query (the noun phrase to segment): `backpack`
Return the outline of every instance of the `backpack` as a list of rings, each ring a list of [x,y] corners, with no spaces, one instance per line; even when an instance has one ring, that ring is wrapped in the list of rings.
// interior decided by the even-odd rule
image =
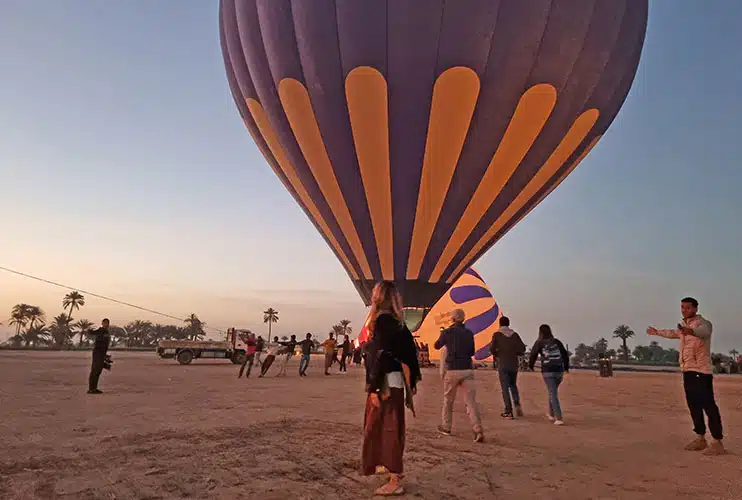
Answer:
[[[541,346],[542,368],[544,368],[548,371],[563,371],[564,365],[561,351],[558,344],[555,340],[551,340]]]

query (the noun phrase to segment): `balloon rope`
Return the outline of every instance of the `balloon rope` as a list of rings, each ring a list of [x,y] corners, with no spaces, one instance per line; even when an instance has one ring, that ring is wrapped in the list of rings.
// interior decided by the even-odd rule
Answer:
[[[0,271],[4,271],[13,274],[72,291],[77,291],[83,294],[98,298],[107,301],[157,315],[182,322],[185,320],[176,316],[161,312],[141,306],[110,297],[63,284],[12,269],[0,266]],[[204,325],[204,328],[223,333],[222,329],[217,328]]]

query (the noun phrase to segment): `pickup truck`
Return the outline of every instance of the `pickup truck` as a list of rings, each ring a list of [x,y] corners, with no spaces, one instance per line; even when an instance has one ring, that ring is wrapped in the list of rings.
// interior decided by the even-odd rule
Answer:
[[[225,341],[164,340],[158,342],[157,353],[163,359],[174,359],[183,365],[188,365],[195,359],[226,359],[235,364],[242,363],[246,354],[246,345],[243,338],[250,330],[231,328],[227,330]]]

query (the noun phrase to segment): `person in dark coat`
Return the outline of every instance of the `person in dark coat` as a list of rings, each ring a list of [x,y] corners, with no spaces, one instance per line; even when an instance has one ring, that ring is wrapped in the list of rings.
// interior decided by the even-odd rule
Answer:
[[[340,366],[339,367],[339,372],[347,372],[347,364],[348,356],[351,351],[351,343],[348,335],[345,335],[343,342],[339,346],[339,356],[338,358]]]
[[[454,324],[443,331],[434,345],[435,349],[446,348],[446,358],[441,360],[447,365],[444,377],[444,399],[442,415],[442,422],[438,429],[441,434],[451,435],[452,415],[456,395],[459,389],[463,390],[468,414],[472,427],[475,442],[480,443],[484,441],[484,437],[479,409],[476,400],[476,393],[474,383],[474,373],[472,359],[475,353],[474,333],[464,325],[465,315],[463,309],[456,309],[450,313]]]
[[[490,346],[490,350],[497,364],[504,405],[504,411],[502,417],[512,419],[516,416],[521,417],[523,416],[517,382],[519,363],[519,357],[525,355],[526,347],[520,336],[510,328],[510,319],[503,315],[500,319],[500,329],[493,334]],[[513,405],[516,410],[513,414]]]
[[[88,333],[94,340],[94,347],[92,353],[92,363],[89,378],[88,394],[102,394],[102,391],[98,389],[98,385],[101,374],[105,366],[106,359],[110,341],[110,336],[109,329],[110,323],[109,319],[103,319],[100,327]]]
[[[413,337],[404,322],[401,296],[392,282],[381,282],[373,289],[369,328],[369,340],[366,346],[366,389],[367,395],[364,422],[361,463],[363,475],[374,475],[380,466],[390,473],[389,482],[377,490],[375,494],[385,496],[404,494],[400,476],[403,472],[403,457],[405,442],[405,405],[414,411],[412,399],[421,376]]]

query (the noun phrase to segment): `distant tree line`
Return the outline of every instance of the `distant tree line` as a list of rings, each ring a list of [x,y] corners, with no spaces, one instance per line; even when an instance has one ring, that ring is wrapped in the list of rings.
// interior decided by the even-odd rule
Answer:
[[[47,314],[38,306],[22,303],[16,305],[12,308],[8,324],[15,328],[15,334],[3,345],[14,348],[85,348],[93,345],[87,334],[97,325],[84,318],[74,319],[72,315],[85,306],[85,296],[75,290],[63,296],[61,303],[63,311],[47,323]],[[155,323],[144,320],[134,320],[122,326],[110,325],[111,347],[128,348],[154,348],[162,340],[201,340],[205,338],[205,323],[195,314],[191,314],[180,325]],[[330,332],[337,337],[352,334],[351,320],[344,319],[332,326]],[[263,312],[264,323],[268,324],[268,338],[272,340],[272,325],[279,321],[279,311],[271,307]],[[313,334],[313,342],[317,351],[321,343],[319,335]],[[282,335],[281,340],[285,341],[289,340],[289,335]],[[296,336],[300,340],[304,338],[304,334]]]
[[[73,314],[85,306],[85,297],[76,290],[63,296],[62,301],[62,312],[56,316],[47,324],[47,314],[38,306],[22,303],[16,305],[12,308],[8,324],[15,328],[15,334],[6,342],[7,346],[17,348],[55,348],[86,347],[90,345],[87,334],[95,325],[89,320],[82,318],[74,321]],[[184,320],[182,325],[165,325],[139,320],[133,321],[123,326],[111,326],[110,330],[112,347],[154,347],[162,339],[199,340],[205,337],[204,327],[206,323],[200,320],[196,314],[192,314]]]
[[[636,345],[631,351],[627,344],[627,340],[635,336],[635,332],[628,325],[618,325],[613,332],[613,338],[620,340],[621,344],[615,349],[610,347],[607,339],[601,338],[591,345],[583,343],[577,344],[573,354],[574,363],[583,364],[597,361],[600,355],[613,359],[619,359],[626,363],[665,365],[678,365],[680,354],[677,348],[664,348],[656,341],[652,341],[647,345]],[[739,370],[740,359],[738,357],[739,351],[731,349],[728,356],[720,353],[712,353],[712,362],[718,369],[723,365],[729,365],[728,371]]]

